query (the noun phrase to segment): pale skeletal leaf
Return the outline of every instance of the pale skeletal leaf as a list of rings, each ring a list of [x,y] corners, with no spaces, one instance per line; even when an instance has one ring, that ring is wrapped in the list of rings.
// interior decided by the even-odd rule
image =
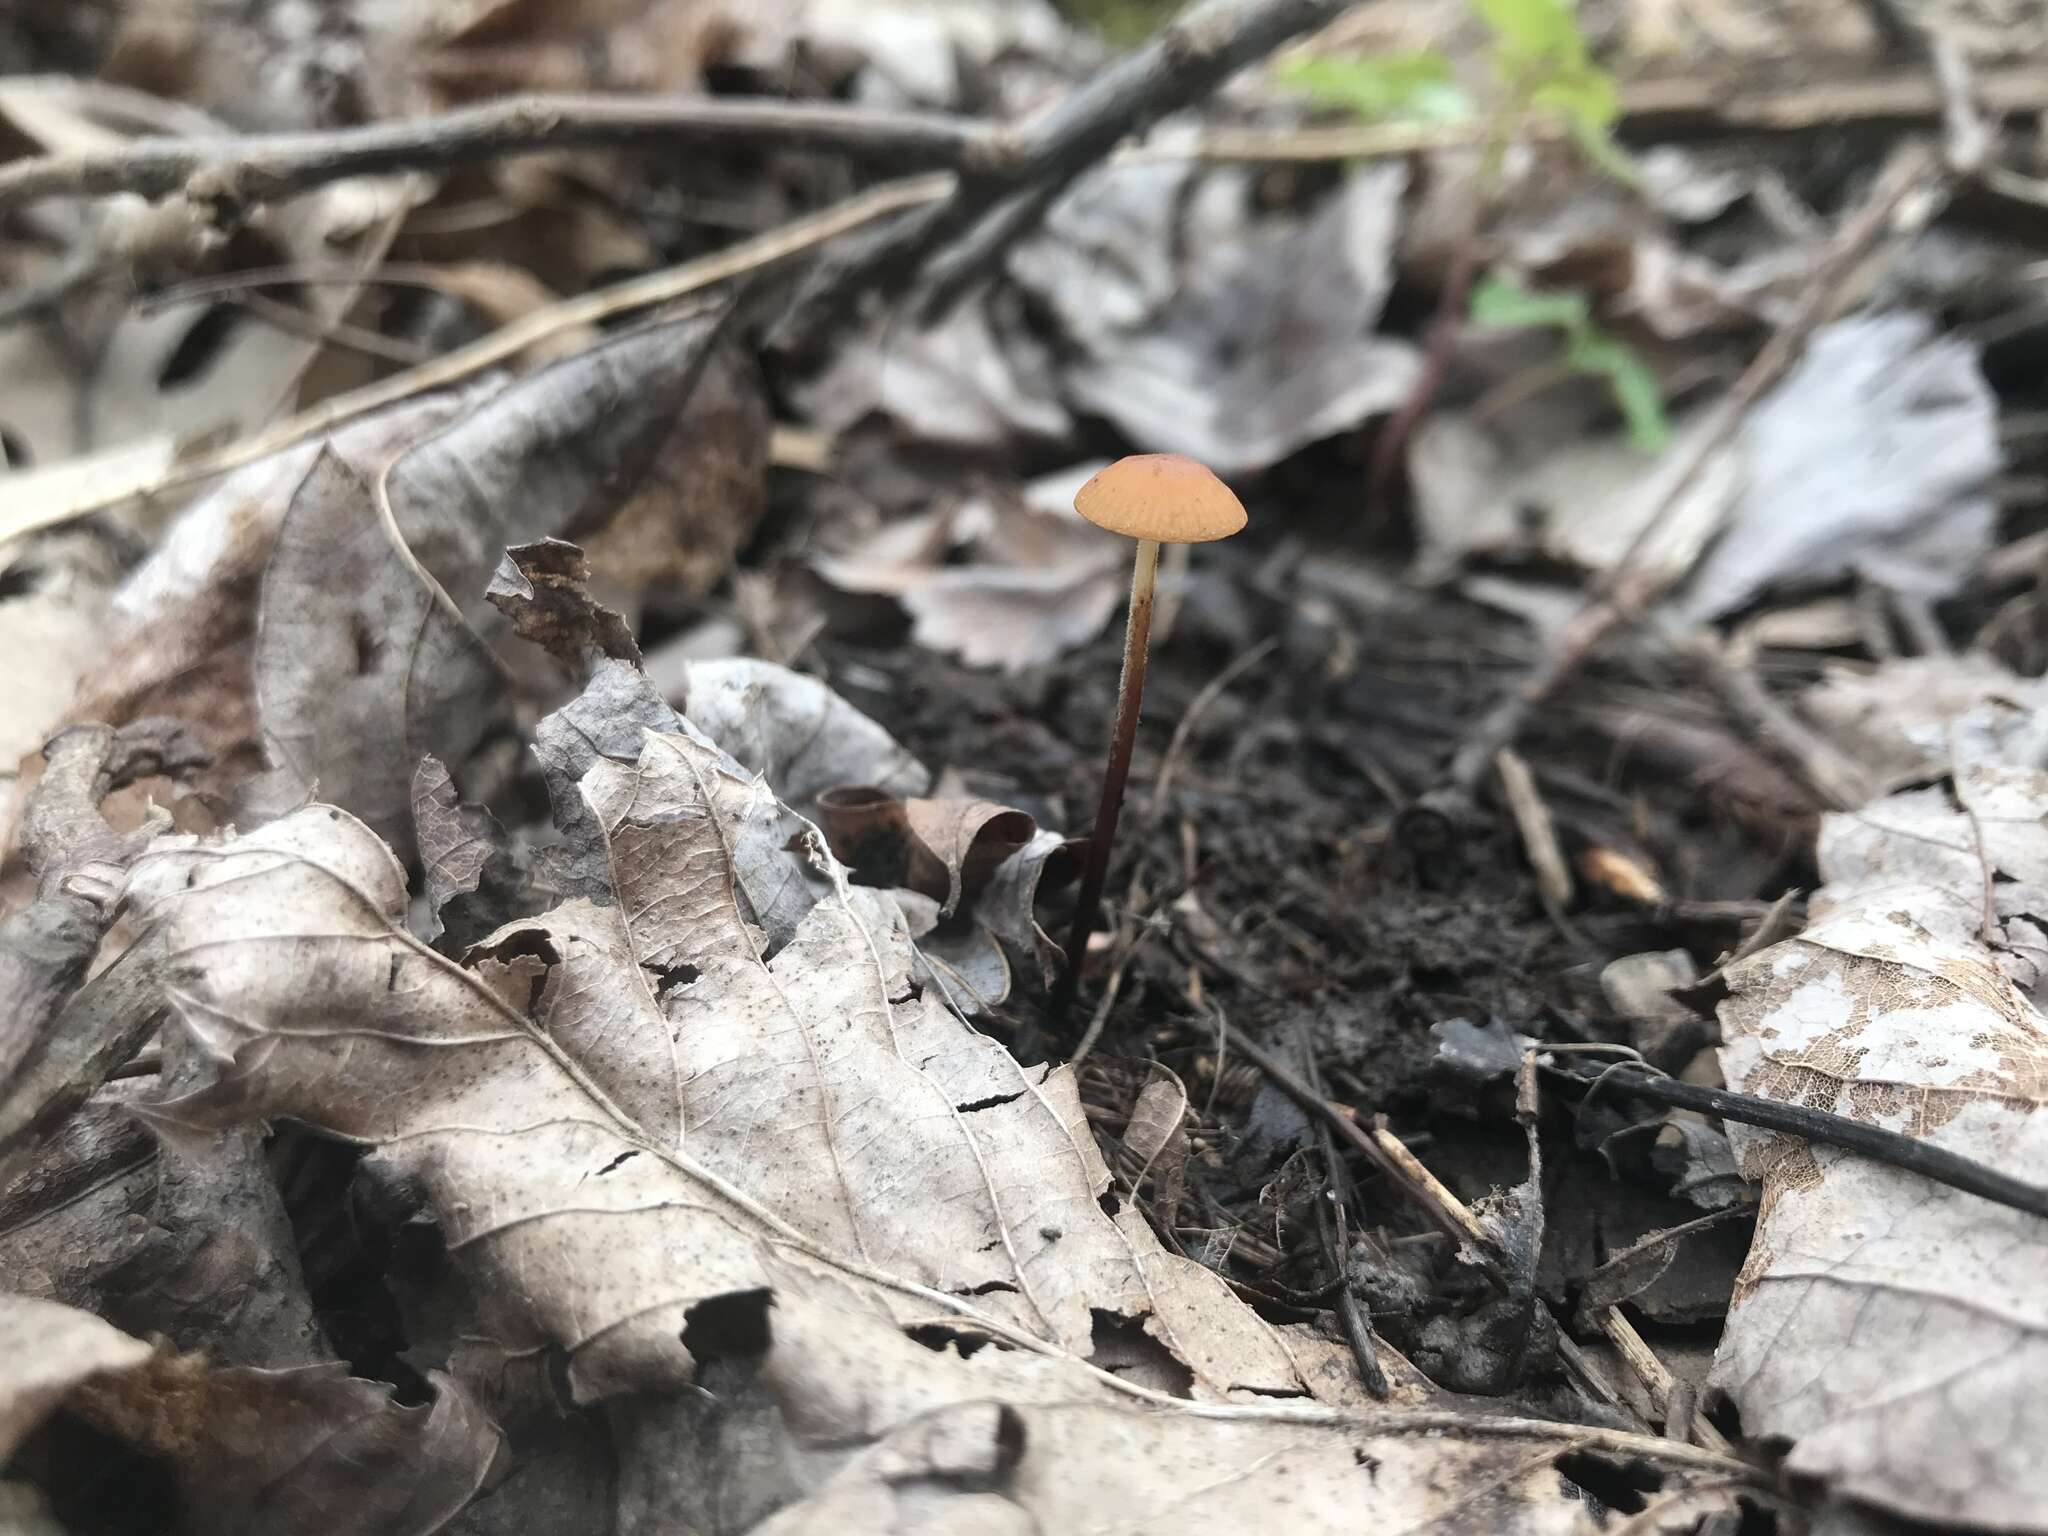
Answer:
[[[2048,1396],[2048,1303],[2039,1280],[2048,1259],[2048,1222],[1846,1152],[1730,1127],[1745,1173],[1765,1182],[1761,1222],[1720,1350],[1716,1377],[1740,1407],[1746,1432],[1791,1439],[1790,1470],[1829,1481],[1841,1494],[1921,1519],[2048,1532]],[[1730,1086],[1900,1130],[2037,1184],[2048,1178],[2048,1026],[2035,1002],[2048,956],[2039,914],[2048,908],[2048,773],[1968,755],[1962,744],[1992,733],[1954,727],[1955,787],[1905,791],[1825,822],[1818,854],[1825,885],[1808,930],[1731,968],[1722,1061]]]

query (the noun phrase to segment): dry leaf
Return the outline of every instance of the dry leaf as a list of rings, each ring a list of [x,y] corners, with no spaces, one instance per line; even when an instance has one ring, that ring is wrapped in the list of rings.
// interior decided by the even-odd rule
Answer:
[[[759,659],[739,657],[690,663],[685,706],[690,722],[744,767],[764,777],[784,801],[795,807],[807,806],[828,788],[851,781],[867,782],[888,793],[913,796],[929,786],[929,772],[885,730],[816,679]]]
[[[1016,671],[1047,663],[1098,635],[1122,600],[1127,586],[1128,542],[1087,523],[1071,510],[1073,491],[1102,465],[1092,462],[1043,478],[1024,487],[1011,505],[984,499],[897,522],[856,550],[815,562],[821,576],[840,590],[895,595],[912,617],[914,641],[977,665]]]
[[[217,1083],[152,1111],[166,1124],[195,1127],[285,1115],[366,1145],[374,1173],[420,1192],[479,1299],[472,1332],[509,1359],[557,1348],[578,1399],[685,1391],[719,1360],[756,1359],[773,1410],[762,1421],[805,1497],[761,1528],[820,1529],[843,1514],[923,1505],[936,1530],[971,1528],[987,1513],[1061,1530],[1112,1512],[1131,1530],[1184,1526],[1190,1497],[1223,1519],[1294,1497],[1306,1529],[1352,1530],[1360,1518],[1419,1523],[1463,1513],[1527,1531],[1578,1530],[1585,1505],[1556,1463],[1600,1432],[1439,1413],[1371,1421],[1312,1406],[1319,1351],[1261,1321],[1205,1269],[1161,1250],[1135,1207],[1114,1197],[1068,1073],[1026,1070],[911,984],[909,935],[890,897],[850,887],[820,845],[760,784],[700,739],[636,731],[638,761],[591,753],[575,783],[609,888],[509,931],[506,949],[544,964],[537,1024],[490,985],[489,967],[467,972],[406,935],[403,871],[364,826],[318,805],[221,846],[164,847],[132,895],[165,923],[179,1024],[221,1064]],[[1106,1331],[1144,1363],[1133,1380],[1090,1367]],[[913,1341],[930,1331],[994,1342],[967,1355]],[[1669,1460],[1726,1468],[1719,1459],[1610,1436]],[[602,667],[592,699],[616,697],[619,662]],[[1139,1385],[1178,1382],[1202,1410]]]
[[[1730,1126],[1744,1173],[1765,1183],[1761,1221],[1719,1352],[1715,1378],[1734,1398],[1747,1433],[1790,1439],[1789,1471],[1822,1480],[1843,1495],[1921,1519],[2029,1532],[2048,1531],[2048,1396],[2048,1315],[2038,1278],[2048,1261],[2048,1222],[1845,1152]],[[1818,857],[1827,885],[1813,897],[1807,930],[1729,968],[1721,1061],[1730,1087],[1859,1118],[1940,1145],[2037,1185],[2048,1181],[2048,1025],[2033,1000],[2048,970],[2048,938],[2037,915],[2048,910],[2048,779],[2038,760],[1998,750],[2005,725],[2015,746],[2031,742],[2028,722],[1997,704],[1952,725],[1953,787],[1909,790],[1824,821]]]
[[[174,1530],[250,1536],[290,1529],[350,1536],[424,1536],[440,1527],[474,1495],[500,1454],[500,1436],[460,1386],[437,1373],[433,1406],[401,1406],[386,1385],[350,1377],[340,1363],[276,1370],[241,1367],[207,1370],[201,1358],[162,1353],[97,1318],[54,1302],[0,1293],[0,1458],[7,1458],[40,1421],[61,1407],[170,1464],[176,1483]]]
[[[1078,356],[1064,370],[1071,402],[1108,419],[1137,447],[1186,453],[1225,475],[1263,470],[1309,442],[1337,434],[1401,403],[1413,387],[1418,363],[1413,347],[1372,334],[1392,281],[1391,258],[1406,170],[1391,162],[1351,172],[1340,192],[1307,217],[1255,217],[1252,172],[1195,170],[1180,162],[1112,166],[1089,173],[1051,212],[1042,232],[1016,246],[1007,260],[1012,277],[1055,309]]]
[[[252,669],[272,771],[243,790],[243,802],[256,819],[319,794],[357,810],[397,846],[411,849],[411,786],[414,769],[423,754],[463,763],[506,696],[491,653],[438,586],[428,583],[397,529],[382,477],[374,467],[349,462],[331,445],[322,450],[292,500],[266,570]]]

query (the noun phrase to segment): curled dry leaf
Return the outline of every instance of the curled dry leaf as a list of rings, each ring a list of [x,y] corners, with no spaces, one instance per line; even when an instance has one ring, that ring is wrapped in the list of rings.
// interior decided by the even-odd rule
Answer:
[[[1469,1512],[1532,1531],[1577,1530],[1582,1503],[1555,1465],[1588,1431],[1440,1414],[1358,1420],[1312,1405],[1337,1345],[1263,1322],[1207,1270],[1161,1249],[1136,1207],[1115,1198],[1068,1072],[1023,1068],[914,985],[903,914],[886,894],[859,889],[757,779],[694,735],[633,730],[638,753],[556,759],[551,771],[588,809],[578,831],[609,886],[511,930],[468,971],[408,936],[403,871],[365,826],[338,809],[316,805],[220,846],[165,847],[132,894],[164,922],[179,1023],[221,1066],[216,1083],[153,1109],[162,1122],[196,1128],[285,1115],[366,1147],[375,1173],[419,1192],[478,1297],[474,1334],[506,1358],[556,1350],[577,1399],[684,1392],[719,1360],[754,1360],[769,1401],[761,1425],[802,1497],[761,1529],[824,1529],[828,1520],[922,1501],[939,1529],[971,1527],[987,1513],[1060,1530],[1112,1510],[1129,1530],[1178,1528],[1190,1504],[1235,1519],[1292,1497],[1304,1530],[1352,1530],[1361,1516],[1422,1523]],[[1088,1363],[1107,1337],[1144,1362],[1135,1381]],[[513,954],[545,969],[506,997],[490,983]],[[1733,1470],[1703,1455],[1630,1440],[1666,1460]],[[972,1352],[929,1348],[925,1338],[990,1341]],[[1203,1408],[1139,1384],[1169,1382]]]
[[[318,793],[360,811],[389,842],[411,849],[410,785],[414,767],[424,754],[464,762],[505,697],[493,656],[440,587],[426,580],[396,525],[378,468],[349,462],[330,446],[321,452],[294,497],[269,562],[253,658],[256,694],[273,770],[243,791],[244,812],[257,820]]]
[[[566,664],[580,668],[590,653],[639,665],[642,659],[637,642],[622,616],[592,599],[586,587],[592,572],[579,546],[551,538],[511,547],[500,561],[485,594],[486,600],[507,617],[519,637],[543,647]]]
[[[428,1536],[471,1500],[499,1458],[501,1438],[461,1386],[436,1372],[432,1405],[403,1406],[386,1385],[350,1377],[339,1363],[278,1370],[238,1367],[208,1370],[200,1357],[164,1353],[98,1319],[55,1302],[0,1294],[0,1458],[8,1457],[42,1420],[61,1408],[170,1465],[177,1488],[175,1530],[243,1536],[286,1530],[333,1532],[340,1536]]]
[[[1765,1183],[1761,1222],[1720,1350],[1715,1378],[1736,1400],[1746,1432],[1790,1439],[1790,1471],[1824,1480],[1845,1496],[1920,1519],[2014,1531],[2048,1531],[2048,1397],[2048,1310],[2038,1278],[2048,1261],[2048,1222],[1843,1152],[1730,1126],[1744,1173]],[[1997,704],[1952,726],[1953,785],[1904,791],[1823,823],[1811,926],[1729,969],[1721,1060],[1730,1087],[1851,1116],[1926,1140],[2037,1184],[2048,1180],[2048,1025],[2034,1001],[2048,968],[2048,772],[2005,747],[2029,744],[2028,724]],[[1999,726],[2018,727],[2001,746]]]
[[[525,910],[530,877],[520,863],[501,825],[486,808],[462,801],[443,764],[430,754],[422,757],[412,782],[412,814],[431,921],[428,938],[440,939],[445,933],[449,949],[460,951]]]
[[[1027,813],[994,802],[970,799],[900,798],[869,786],[839,786],[819,796],[820,824],[836,857],[871,883],[908,888],[940,900],[939,918],[951,918],[965,897],[977,896],[1002,862],[1034,840],[1037,825]]]

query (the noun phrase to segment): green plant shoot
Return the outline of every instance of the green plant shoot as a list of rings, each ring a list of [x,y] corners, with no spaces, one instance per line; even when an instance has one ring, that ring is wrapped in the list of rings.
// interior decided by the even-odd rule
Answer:
[[[1279,77],[1321,105],[1348,110],[1366,122],[1450,122],[1474,116],[1473,104],[1453,78],[1449,60],[1433,50],[1409,53],[1344,58],[1308,56],[1284,68]]]
[[[1563,120],[1582,152],[1599,167],[1623,181],[1634,182],[1636,172],[1611,135],[1621,104],[1614,77],[1592,59],[1588,44],[1578,25],[1574,0],[1468,0],[1494,36],[1489,68],[1499,86],[1521,109],[1551,112]]]
[[[1644,451],[1658,451],[1669,442],[1670,429],[1655,375],[1634,349],[1601,329],[1594,321],[1588,297],[1577,291],[1537,291],[1497,272],[1483,278],[1473,287],[1469,311],[1471,323],[1487,330],[1506,331],[1548,328],[1561,332],[1561,367],[1573,373],[1605,379],[1625,420],[1632,443]]]

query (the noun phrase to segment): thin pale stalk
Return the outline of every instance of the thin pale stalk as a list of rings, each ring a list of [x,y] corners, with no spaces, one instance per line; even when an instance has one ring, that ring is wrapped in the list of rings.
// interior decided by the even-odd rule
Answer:
[[[1053,1001],[1062,1010],[1073,997],[1107,877],[1109,856],[1121,809],[1134,744],[1147,666],[1147,652],[1160,547],[1156,540],[1140,540],[1136,551],[1122,670],[1104,783],[1067,947],[1066,966]]]

